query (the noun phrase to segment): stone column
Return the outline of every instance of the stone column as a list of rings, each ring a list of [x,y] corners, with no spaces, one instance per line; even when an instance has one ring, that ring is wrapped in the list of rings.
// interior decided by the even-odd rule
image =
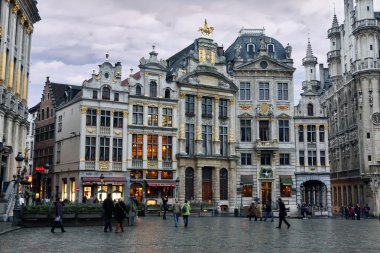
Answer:
[[[300,146],[299,142],[298,129],[299,125],[297,124],[294,125],[295,142],[296,149],[295,150],[295,157],[296,171],[298,167],[299,171],[300,171],[299,165],[300,167],[299,160],[299,154]]]
[[[216,204],[220,199],[220,168],[215,167],[214,169],[213,167],[213,199]]]
[[[181,154],[186,154],[185,145],[185,124],[186,120],[185,113],[185,100],[186,94],[182,92],[180,92],[179,101],[179,114],[177,119],[177,116],[176,111],[173,107],[173,124],[179,127],[179,134],[178,138],[179,152]]]
[[[201,155],[204,154],[202,144],[202,101],[202,95],[197,95],[196,106],[195,105],[196,117],[196,125],[195,148],[195,154]]]
[[[160,104],[158,107],[158,126],[161,127],[162,127],[162,117],[163,105]]]
[[[179,185],[179,202],[181,202],[182,203],[185,199],[185,168],[186,170],[185,166],[180,166],[178,169],[178,176],[180,180]]]
[[[237,186],[236,173],[236,167],[230,167],[229,170],[228,179],[229,177],[228,188],[229,208],[229,212],[233,212],[234,210],[232,209],[237,208],[237,204],[236,201],[237,197],[236,194],[237,194],[236,190]]]
[[[214,126],[213,137],[213,150],[214,155],[221,155],[220,152],[220,145],[221,145],[219,137],[219,98],[217,95],[214,99],[214,107],[213,114],[214,112],[213,121]]]
[[[324,142],[327,144],[324,146],[328,147],[328,135],[329,131],[328,128],[328,124],[324,124],[324,129],[325,131]],[[325,150],[325,157],[326,163],[326,167],[329,167],[330,166],[329,155],[329,150],[327,150],[329,149]],[[330,169],[327,171],[330,172]]]
[[[132,167],[132,132],[128,132],[128,145],[126,149],[127,155],[127,169]]]
[[[4,134],[4,128],[6,123],[5,119],[4,115],[5,117],[5,112],[1,110],[0,111],[0,142],[3,142]]]
[[[96,140],[95,161],[95,170],[99,170],[99,153],[100,141],[98,137]],[[99,135],[100,131],[101,113],[101,109],[99,108],[97,108],[97,128],[97,135]]]
[[[195,172],[194,184],[195,196],[195,201],[198,202],[202,202],[202,167],[198,167],[197,165]]]
[[[318,124],[316,124],[316,145],[317,151],[316,149],[317,161],[317,167],[319,168],[321,166],[320,159],[320,142],[319,137],[320,133],[319,129],[320,125]]]
[[[305,160],[304,158],[305,162],[305,167],[308,167],[309,166],[308,161],[308,145],[306,145],[308,144],[304,145],[304,154]],[[305,124],[303,125],[304,129],[304,142],[307,143],[307,124]]]
[[[129,112],[124,110],[123,114],[123,124],[122,147],[122,171],[127,171],[127,165],[129,156],[128,152],[129,153],[131,148],[128,148],[129,143],[131,143],[129,139],[130,135],[128,133],[127,135],[128,119]],[[128,187],[126,183],[124,186],[125,190]]]
[[[234,99],[230,99],[229,102],[229,104],[227,114],[229,118],[228,125],[229,137],[228,142],[228,146],[229,156],[233,156],[236,155],[235,144],[235,120],[236,120],[234,103]]]
[[[145,106],[144,104],[143,109],[143,125],[146,126],[148,125],[148,106]]]

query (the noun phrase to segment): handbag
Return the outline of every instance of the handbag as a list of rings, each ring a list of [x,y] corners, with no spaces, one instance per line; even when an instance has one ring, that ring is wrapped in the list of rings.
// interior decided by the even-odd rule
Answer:
[[[61,219],[60,216],[56,216],[58,217],[55,217],[54,221],[56,222],[60,222]]]

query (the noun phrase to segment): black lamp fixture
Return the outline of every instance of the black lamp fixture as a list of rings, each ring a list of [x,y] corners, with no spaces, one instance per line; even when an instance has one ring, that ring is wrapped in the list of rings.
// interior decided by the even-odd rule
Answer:
[[[49,173],[50,164],[49,163],[45,163],[44,167],[43,165],[44,169],[44,173],[47,174]]]
[[[104,177],[105,179],[103,172],[100,176],[100,179],[102,186],[104,182]]]
[[[24,158],[21,152],[18,152],[17,157],[16,155],[15,159],[17,163],[17,175],[14,176],[14,181],[15,179],[14,185],[15,199],[15,203],[13,211],[13,218],[12,225],[14,226],[18,226],[22,225],[21,212],[21,207],[19,201],[19,186],[21,179],[21,173],[22,163],[24,160]]]

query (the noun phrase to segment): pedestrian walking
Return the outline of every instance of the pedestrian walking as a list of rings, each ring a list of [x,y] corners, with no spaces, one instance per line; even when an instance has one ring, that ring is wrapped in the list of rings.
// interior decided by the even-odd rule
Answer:
[[[55,209],[55,216],[51,230],[51,231],[53,234],[56,227],[60,227],[61,228],[61,232],[67,232],[64,230],[63,223],[63,208],[64,210],[63,204],[60,200],[59,197],[57,197],[55,203],[54,201]]]
[[[283,221],[286,225],[287,223],[287,228],[289,229],[291,225],[288,223],[285,217],[287,215],[285,206],[281,198],[278,198],[279,210],[279,223],[277,227],[275,228],[281,228],[281,227]]]
[[[256,213],[255,220],[256,222],[259,217],[261,222],[262,220],[262,206],[259,200],[256,205]]]
[[[168,197],[166,194],[163,198],[162,196],[163,212],[164,210],[163,216],[163,220],[166,220],[166,213],[168,209]]]
[[[249,221],[251,221],[252,217],[255,217],[256,215],[256,207],[254,202],[252,202],[248,209],[249,215]]]
[[[185,200],[185,202],[181,209],[183,217],[184,225],[184,227],[187,227],[188,225],[188,221],[191,209],[191,207],[187,200]]]
[[[271,222],[275,221],[274,220],[273,217],[272,206],[270,201],[268,199],[265,205],[265,216],[264,221],[266,221],[268,217],[271,217]]]
[[[114,208],[113,209],[114,216],[117,222],[115,230],[115,234],[116,233],[124,232],[123,225],[123,221],[125,217],[125,212],[121,204],[121,199],[119,199],[117,203],[116,201]]]
[[[175,198],[175,203],[173,205],[173,217],[175,225],[175,227],[178,227],[179,218],[180,212],[181,214],[181,209],[180,205],[177,198],[176,200]]]
[[[112,227],[111,223],[113,210],[114,208],[114,204],[111,197],[111,194],[108,194],[106,199],[103,202],[104,218],[105,225],[104,228],[104,232],[108,232],[107,231],[108,228],[110,232],[112,231]]]

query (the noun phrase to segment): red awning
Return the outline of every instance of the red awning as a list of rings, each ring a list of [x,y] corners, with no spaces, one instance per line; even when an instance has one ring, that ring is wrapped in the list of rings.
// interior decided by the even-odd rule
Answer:
[[[119,182],[123,183],[127,182],[127,179],[124,177],[105,177],[104,180],[104,182]],[[98,182],[100,183],[101,181],[99,177],[82,177],[82,182]]]
[[[176,186],[176,182],[173,180],[146,180],[146,184],[147,182],[148,186],[157,187],[174,187]]]

